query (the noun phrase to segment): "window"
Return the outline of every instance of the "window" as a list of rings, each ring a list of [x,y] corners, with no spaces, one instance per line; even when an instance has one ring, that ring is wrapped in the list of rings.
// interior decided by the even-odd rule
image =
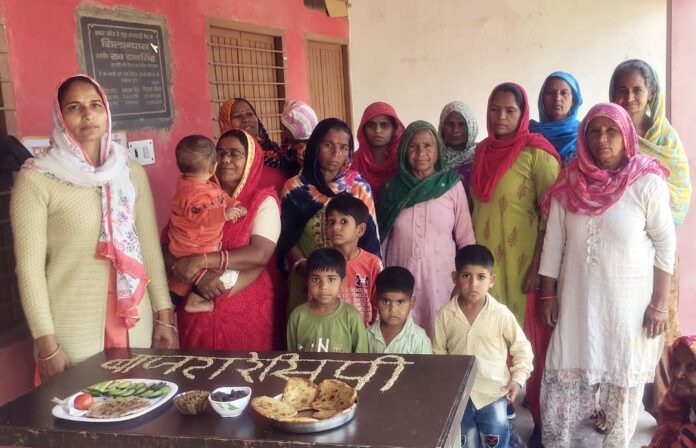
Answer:
[[[210,88],[212,104],[211,109],[215,135],[219,136],[218,114],[220,106],[230,97],[243,97],[252,103],[272,140],[276,142],[281,142],[280,116],[285,100],[285,58],[279,31],[241,24],[215,21],[210,21],[209,26],[208,52]]]
[[[0,171],[0,286],[0,340],[0,346],[10,343],[18,338],[27,334],[15,274],[15,264],[12,235],[9,214],[9,208],[12,180],[12,172]],[[16,134],[16,116],[14,104],[13,89],[9,64],[4,22],[0,15],[0,135]]]

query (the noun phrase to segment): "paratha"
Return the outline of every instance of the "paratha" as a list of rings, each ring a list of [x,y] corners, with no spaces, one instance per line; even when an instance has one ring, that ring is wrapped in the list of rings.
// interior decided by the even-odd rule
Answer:
[[[321,420],[328,419],[334,417],[340,413],[342,411],[332,410],[320,410],[322,411],[317,411],[313,413],[312,417],[316,419]]]
[[[256,397],[251,400],[251,405],[257,412],[265,417],[276,420],[283,418],[291,418],[297,416],[297,410],[291,406],[279,400],[266,396],[259,396],[261,397]]]
[[[317,396],[319,389],[317,385],[306,379],[297,377],[292,377],[287,380],[283,393],[282,401],[299,411],[312,409],[311,405]]]
[[[109,399],[95,403],[89,409],[86,416],[90,418],[100,419],[117,418],[134,414],[150,406],[151,402],[147,399],[139,397],[126,397],[122,398],[117,398]]]
[[[354,388],[343,382],[333,379],[328,379],[323,381],[319,385],[319,393],[317,397],[312,403],[312,408],[318,411],[329,410],[341,411],[350,407],[357,400],[357,393]]]
[[[319,421],[318,419],[309,417],[295,416],[296,417],[278,418],[277,421],[287,423],[313,423]]]

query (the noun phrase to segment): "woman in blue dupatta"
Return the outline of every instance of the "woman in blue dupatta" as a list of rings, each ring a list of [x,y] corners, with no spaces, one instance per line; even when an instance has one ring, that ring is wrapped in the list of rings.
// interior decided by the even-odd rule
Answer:
[[[539,122],[531,120],[529,127],[530,132],[542,134],[554,147],[558,152],[561,158],[563,168],[567,165],[569,161],[575,158],[576,150],[577,131],[579,124],[577,117],[578,110],[582,102],[582,98],[578,82],[571,74],[561,71],[556,71],[549,75],[542,86],[538,100]]]

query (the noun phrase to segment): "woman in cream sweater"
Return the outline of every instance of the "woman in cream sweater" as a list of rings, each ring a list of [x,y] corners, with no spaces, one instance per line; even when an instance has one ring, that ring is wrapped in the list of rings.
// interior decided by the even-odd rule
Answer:
[[[127,149],[111,141],[111,118],[105,93],[93,79],[83,75],[67,78],[59,87],[53,106],[54,128],[51,147],[37,154],[22,167],[12,192],[11,211],[19,289],[26,318],[34,340],[39,375],[45,380],[61,372],[72,363],[79,362],[107,348],[118,347],[150,347],[173,348],[177,345],[172,312],[160,249],[153,203],[147,176],[142,167],[129,160]]]

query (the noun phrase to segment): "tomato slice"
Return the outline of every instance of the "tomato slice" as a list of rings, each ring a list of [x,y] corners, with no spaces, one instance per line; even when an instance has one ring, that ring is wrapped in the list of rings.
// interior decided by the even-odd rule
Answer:
[[[81,410],[88,410],[93,403],[93,396],[88,393],[82,393],[74,398],[74,408]]]

